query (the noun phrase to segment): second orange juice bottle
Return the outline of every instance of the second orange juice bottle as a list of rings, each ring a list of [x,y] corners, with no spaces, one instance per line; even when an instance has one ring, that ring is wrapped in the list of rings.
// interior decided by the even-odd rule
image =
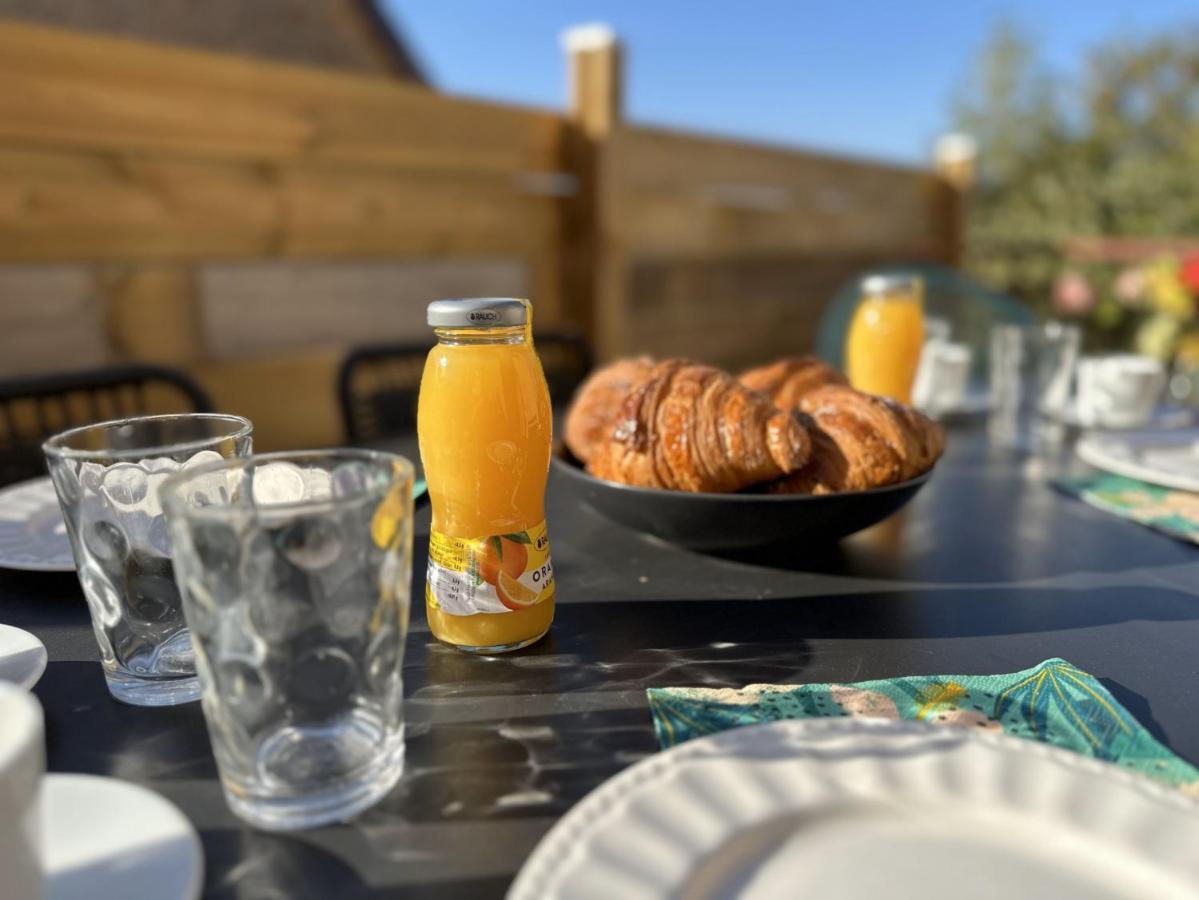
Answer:
[[[427,358],[421,384],[417,419],[420,448],[432,509],[426,600],[428,623],[436,638],[469,652],[498,653],[525,647],[545,634],[553,619],[555,585],[543,502],[552,443],[552,416],[545,378],[528,336],[529,310],[524,300],[488,298],[434,301],[426,313],[439,341]]]
[[[864,392],[892,398],[906,404],[911,403],[911,391],[923,346],[923,281],[917,277],[901,275],[879,275],[866,278],[862,287],[862,296],[851,323],[845,346],[846,373],[853,387]]]

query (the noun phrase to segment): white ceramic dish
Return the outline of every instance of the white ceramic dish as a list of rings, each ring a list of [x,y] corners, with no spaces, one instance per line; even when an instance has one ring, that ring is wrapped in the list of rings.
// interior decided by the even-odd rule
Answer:
[[[85,775],[50,774],[42,782],[43,857],[46,900],[97,900],[104,897],[125,900],[195,900],[200,894],[203,878],[203,855],[194,827],[172,803],[146,788],[116,779]]]
[[[0,624],[0,681],[11,682],[27,689],[33,687],[44,673],[47,662],[47,652],[45,647],[35,635],[16,627]]]
[[[1076,453],[1084,462],[1101,470],[1162,486],[1186,491],[1199,492],[1199,429],[1170,432],[1145,431],[1140,432],[1089,434],[1080,439],[1076,447]]]
[[[513,900],[553,898],[822,898],[1038,898],[1199,898],[1199,802],[1139,775],[1047,745],[991,733],[922,723],[846,718],[778,722],[737,729],[690,742],[640,762],[593,791],[550,831],[521,870],[508,896]]]
[[[71,549],[64,522],[53,485],[48,476],[7,486],[0,491],[0,567],[38,571],[74,571],[75,567]]]
[[[1195,411],[1186,407],[1166,405],[1158,407],[1153,413],[1148,424],[1134,429],[1125,429],[1105,427],[1095,430],[1104,431],[1145,430],[1171,430],[1188,428],[1196,424],[1197,418]],[[969,388],[959,403],[950,408],[941,410],[939,415],[964,416],[986,415],[991,409],[991,399],[986,389]],[[1076,400],[1072,400],[1063,411],[1060,417],[1061,424],[1078,428],[1086,427],[1082,421]]]
[[[1078,361],[1076,372],[1077,391],[1076,404],[1080,421],[1085,425],[1113,428],[1127,428],[1144,427],[1150,423],[1167,381],[1166,367],[1161,361],[1150,357],[1130,354],[1112,354],[1108,355],[1084,357]]]
[[[0,896],[6,899],[42,897],[43,877],[40,862],[43,839],[40,787],[44,770],[45,750],[44,717],[39,701],[28,691],[8,682],[0,682]]]
[[[1101,431],[1170,430],[1188,428],[1195,424],[1196,418],[1193,410],[1178,406],[1159,406],[1152,414],[1147,424],[1128,429],[1113,427],[1101,427],[1094,430]],[[1081,428],[1087,427],[1083,422],[1076,403],[1072,403],[1066,410],[1062,418],[1064,424]]]

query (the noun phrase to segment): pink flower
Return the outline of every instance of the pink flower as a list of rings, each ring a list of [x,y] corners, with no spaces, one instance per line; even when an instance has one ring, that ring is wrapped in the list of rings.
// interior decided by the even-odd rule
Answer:
[[[1056,312],[1068,316],[1084,316],[1095,307],[1096,298],[1090,283],[1081,273],[1074,271],[1067,271],[1058,276],[1053,287],[1053,305]]]
[[[1192,295],[1199,295],[1199,253],[1192,253],[1183,258],[1180,271],[1180,278],[1182,282]]]
[[[1145,298],[1146,283],[1147,279],[1144,270],[1139,267],[1130,267],[1121,271],[1114,282],[1114,293],[1116,297],[1123,305],[1132,307],[1140,305]]]

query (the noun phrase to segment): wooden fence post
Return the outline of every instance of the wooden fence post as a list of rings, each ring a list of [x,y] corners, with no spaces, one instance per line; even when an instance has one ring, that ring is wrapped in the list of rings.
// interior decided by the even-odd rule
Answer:
[[[623,92],[622,52],[613,32],[605,25],[584,25],[568,29],[563,36],[563,42],[569,54],[570,100],[570,113],[572,120],[592,140],[604,140],[621,120]]]
[[[566,30],[562,39],[569,58],[570,124],[569,155],[579,178],[579,189],[564,237],[564,252],[573,275],[568,283],[598,359],[609,359],[627,348],[628,265],[619,230],[615,227],[616,205],[619,199],[617,142],[622,116],[622,48],[607,25],[585,25]]]
[[[116,268],[101,275],[101,286],[106,295],[109,341],[118,359],[188,368],[205,355],[201,307],[193,287],[191,270],[186,266],[171,264],[151,264]]]
[[[975,182],[977,159],[977,143],[970,135],[959,133],[948,133],[937,139],[934,148],[934,168],[951,190],[951,195],[945,228],[948,260],[951,264],[960,265],[963,257],[967,208],[967,194]]]

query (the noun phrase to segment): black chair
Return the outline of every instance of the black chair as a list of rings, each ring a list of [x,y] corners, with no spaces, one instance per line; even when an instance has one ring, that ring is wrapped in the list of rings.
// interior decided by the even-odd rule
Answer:
[[[338,373],[338,397],[348,444],[358,445],[413,431],[416,425],[417,400],[425,360],[431,345],[427,343],[369,345],[355,348],[343,360]]]
[[[419,388],[425,361],[431,345],[427,343],[369,345],[353,349],[342,362],[338,377],[338,396],[348,443],[358,445],[410,433],[415,430]],[[535,336],[535,346],[544,370],[552,402],[556,406],[566,403],[590,369],[592,360],[588,346],[580,336],[568,333],[549,333]]]
[[[155,413],[186,412],[212,412],[212,404],[206,393],[183,373],[169,368],[145,365],[127,365],[72,372],[0,380],[0,486],[44,474],[46,468],[40,444],[48,437],[65,429],[94,422]]]

